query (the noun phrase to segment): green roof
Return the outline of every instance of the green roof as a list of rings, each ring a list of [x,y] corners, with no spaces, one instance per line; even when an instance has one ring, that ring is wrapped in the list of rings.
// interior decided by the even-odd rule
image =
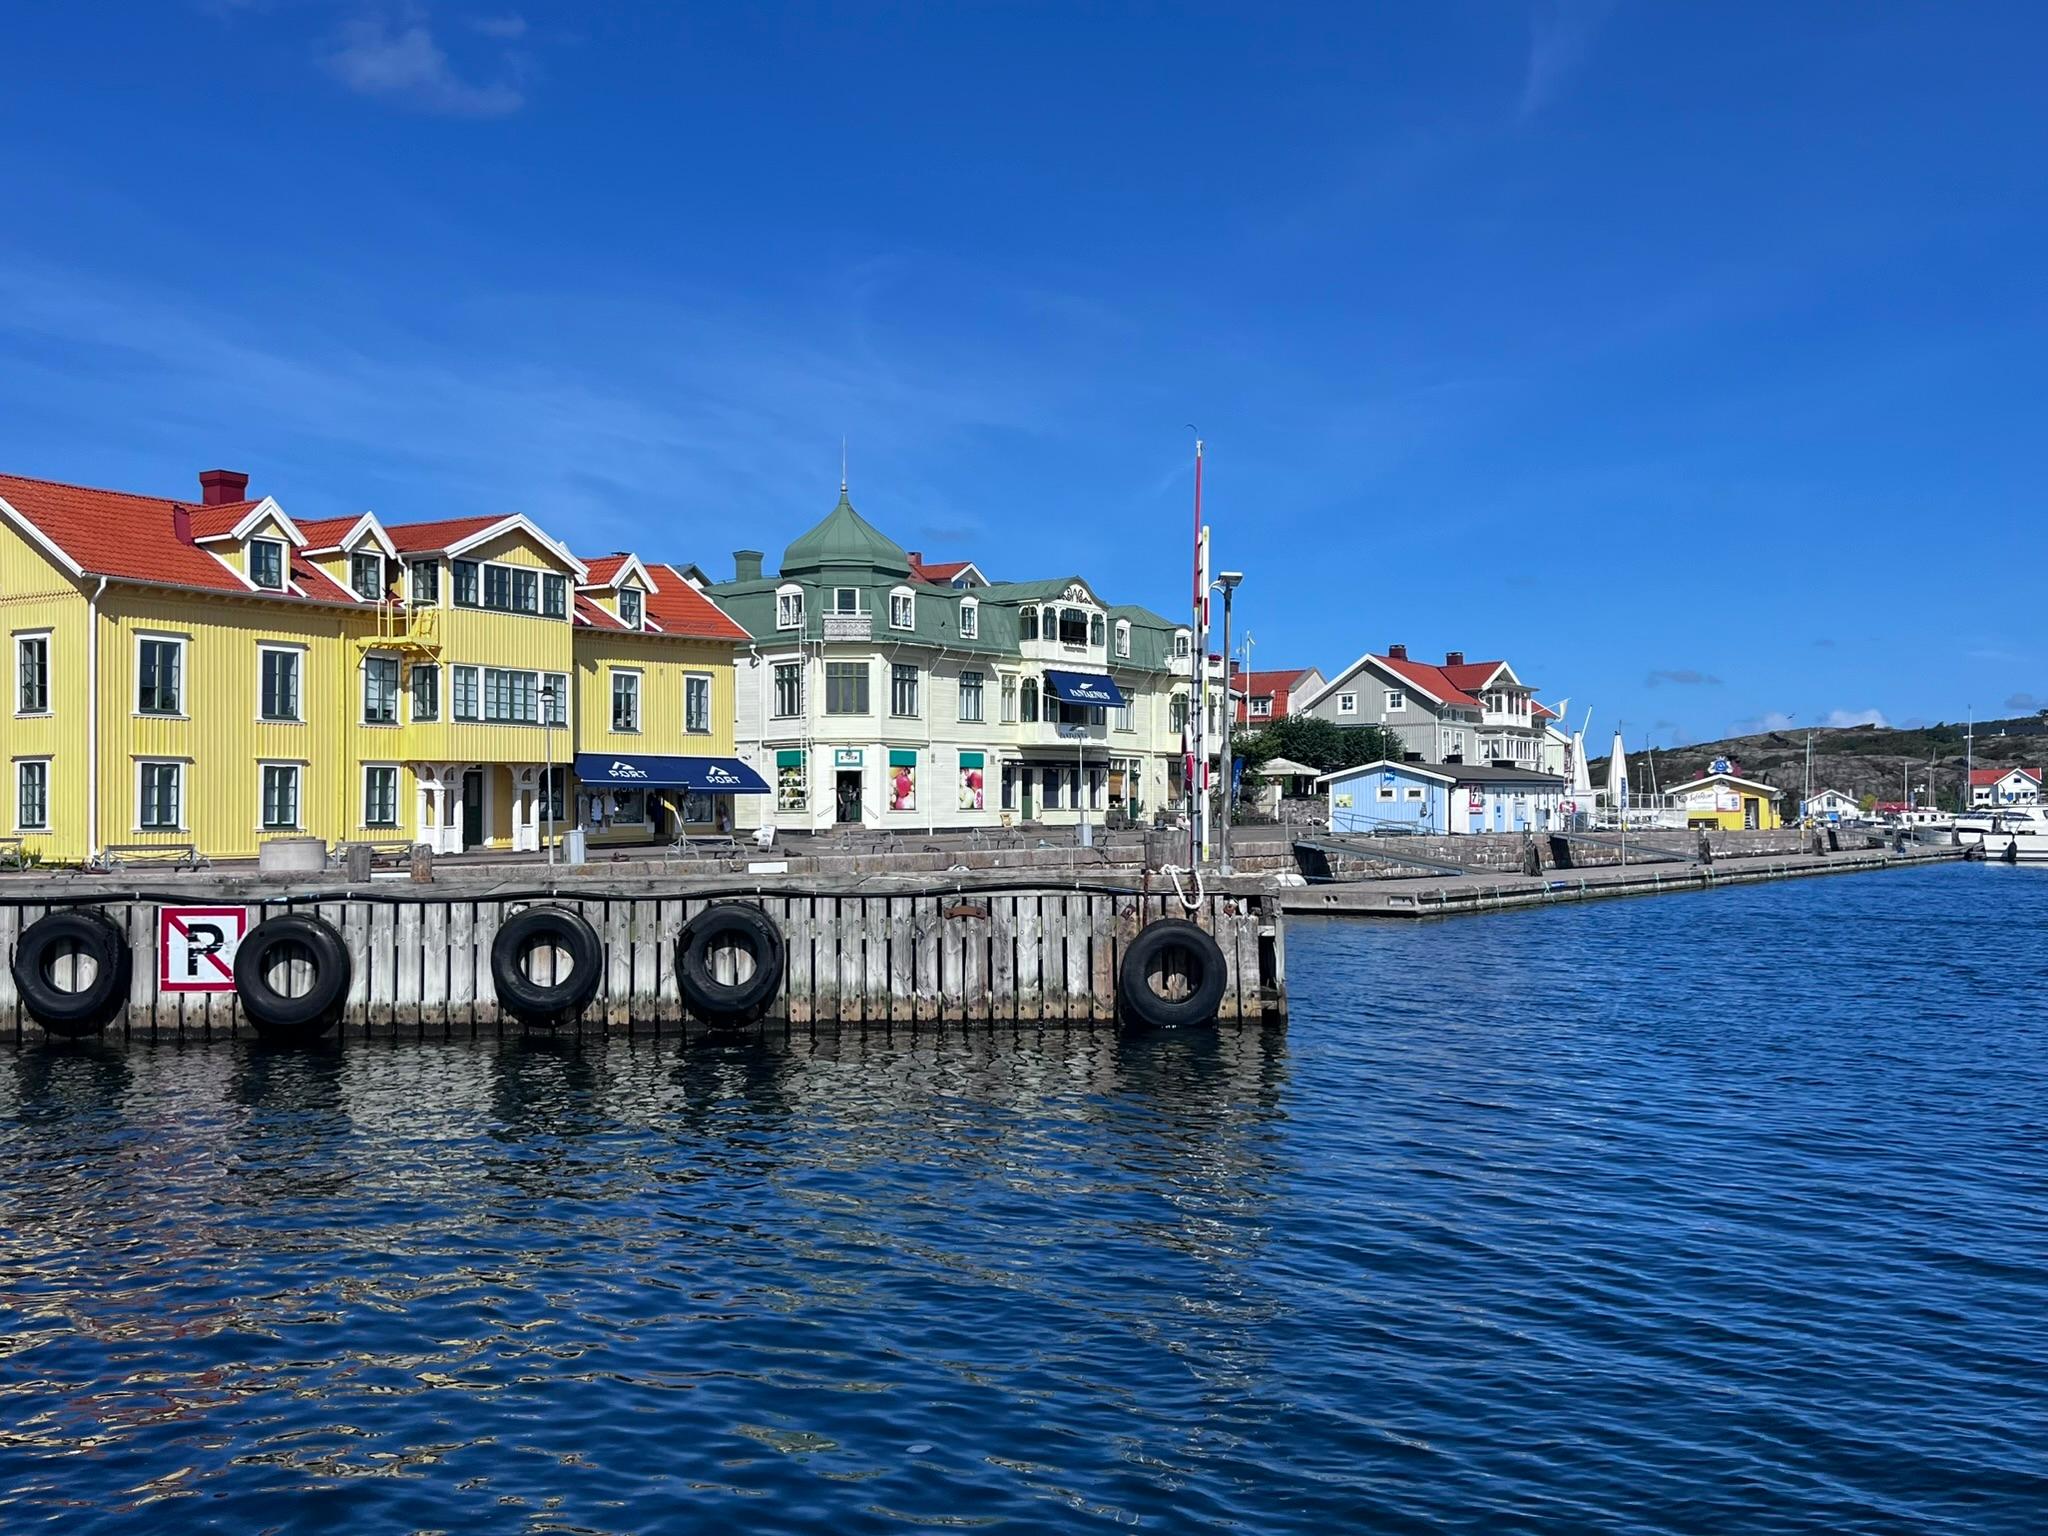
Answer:
[[[823,521],[786,547],[780,567],[784,577],[798,576],[831,567],[859,567],[907,579],[911,568],[906,552],[869,523],[852,507],[843,486],[839,501]]]

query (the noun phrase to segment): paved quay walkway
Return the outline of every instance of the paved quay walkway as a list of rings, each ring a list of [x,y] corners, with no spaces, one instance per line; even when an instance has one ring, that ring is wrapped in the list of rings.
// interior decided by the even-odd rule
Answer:
[[[1276,895],[1285,914],[1404,918],[1429,918],[1616,897],[1659,894],[1762,881],[1860,872],[1963,859],[1972,851],[1961,847],[1927,847],[1902,852],[1885,849],[1846,850],[1830,854],[1782,854],[1686,865],[1665,862],[1547,871],[1541,876],[1483,874],[1446,880],[1433,876],[1396,876],[1282,889]]]

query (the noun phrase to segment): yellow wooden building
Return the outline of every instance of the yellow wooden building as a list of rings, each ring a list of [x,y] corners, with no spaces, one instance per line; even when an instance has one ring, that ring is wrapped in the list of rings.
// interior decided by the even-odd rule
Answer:
[[[1671,804],[1683,810],[1688,827],[1708,827],[1732,830],[1773,830],[1783,825],[1781,807],[1784,790],[1728,772],[1714,772],[1698,779],[1673,786],[1668,792]]]
[[[7,632],[11,696],[1,718],[8,801],[0,843],[57,863],[191,847],[215,859],[252,857],[265,838],[315,835],[327,843],[424,841],[440,851],[540,849],[545,830],[583,822],[596,842],[629,842],[730,823],[730,793],[752,792],[759,779],[731,759],[733,659],[746,634],[676,570],[622,555],[585,562],[523,515],[386,524],[373,515],[297,523],[272,499],[248,497],[246,476],[210,470],[193,502],[0,475],[0,624]],[[619,790],[613,773],[638,774],[634,789]],[[579,754],[603,781],[579,780]]]

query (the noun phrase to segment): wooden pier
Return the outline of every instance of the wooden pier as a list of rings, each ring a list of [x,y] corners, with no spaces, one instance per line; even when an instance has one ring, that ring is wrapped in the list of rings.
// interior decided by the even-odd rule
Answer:
[[[1185,917],[1216,939],[1227,973],[1215,1018],[1225,1024],[1284,1021],[1286,1005],[1282,920],[1276,896],[1248,883],[1236,891],[1207,891],[1189,911],[1171,889],[1084,883],[903,885],[871,880],[854,889],[804,890],[749,885],[592,890],[593,882],[525,891],[389,884],[368,889],[278,892],[243,883],[182,879],[169,888],[121,892],[47,883],[35,892],[0,889],[0,954],[13,955],[20,936],[48,912],[95,907],[117,924],[130,954],[126,1002],[100,1032],[114,1038],[184,1040],[229,1038],[251,1031],[236,990],[214,966],[209,990],[180,990],[164,976],[166,916],[203,907],[245,912],[244,928],[286,912],[313,913],[338,929],[349,958],[348,994],[337,1033],[357,1037],[446,1038],[521,1029],[500,1005],[492,977],[492,944],[502,923],[531,906],[565,907],[582,915],[601,942],[598,993],[562,1031],[672,1032],[700,1027],[678,990],[678,939],[687,923],[714,901],[758,907],[781,933],[786,957],[766,1021],[782,1025],[910,1029],[982,1024],[1109,1025],[1119,1020],[1118,977],[1124,950],[1148,924]],[[23,1004],[11,970],[0,970],[0,1031],[18,1043],[44,1034]]]

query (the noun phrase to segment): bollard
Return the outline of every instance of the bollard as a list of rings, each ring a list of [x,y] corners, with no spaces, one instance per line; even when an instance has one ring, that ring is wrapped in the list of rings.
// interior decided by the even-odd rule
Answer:
[[[350,884],[366,883],[371,877],[373,850],[368,844],[351,844],[345,851],[344,861],[345,877]]]
[[[433,851],[429,844],[416,842],[411,848],[410,877],[413,883],[421,884],[433,882]]]
[[[1711,864],[1713,860],[1713,849],[1706,829],[1701,829],[1698,836],[1698,861],[1703,864]]]

